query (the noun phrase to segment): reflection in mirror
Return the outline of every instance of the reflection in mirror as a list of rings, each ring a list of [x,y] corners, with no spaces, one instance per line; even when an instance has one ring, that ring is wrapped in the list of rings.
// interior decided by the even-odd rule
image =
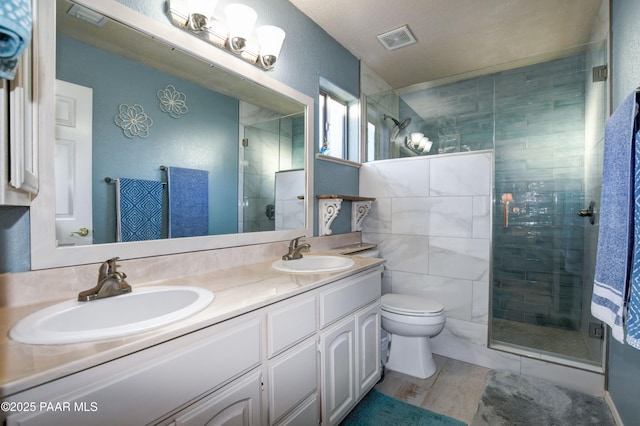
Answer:
[[[314,99],[270,77],[268,73],[169,24],[160,22],[115,1],[91,0],[34,0],[34,12],[41,18],[33,40],[39,53],[37,66],[39,166],[41,191],[31,205],[31,269],[39,269],[99,262],[115,256],[125,259],[282,241],[304,234],[313,236],[312,221],[313,156],[308,141],[313,138]],[[124,202],[131,193],[136,197],[142,214]],[[138,233],[128,233],[131,224],[139,227]],[[86,9],[68,13],[77,4]]]
[[[289,214],[277,210],[292,203],[276,203],[275,173],[304,168],[304,105],[281,97],[254,84],[248,101],[240,94],[233,93],[217,79],[210,76],[212,68],[206,64],[100,15],[96,23],[77,17],[90,15],[67,1],[58,0],[56,52],[56,140],[56,225],[58,246],[94,244],[285,229],[282,221],[276,226],[276,216]],[[295,205],[299,220],[295,224],[304,228],[304,204],[298,199]],[[299,195],[304,195],[304,174],[297,173]]]

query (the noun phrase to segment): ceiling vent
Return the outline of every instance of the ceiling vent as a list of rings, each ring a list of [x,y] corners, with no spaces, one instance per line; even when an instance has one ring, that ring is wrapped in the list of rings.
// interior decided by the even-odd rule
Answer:
[[[416,43],[417,41],[415,37],[412,33],[407,25],[376,36],[378,39],[385,48],[390,51],[398,49]]]

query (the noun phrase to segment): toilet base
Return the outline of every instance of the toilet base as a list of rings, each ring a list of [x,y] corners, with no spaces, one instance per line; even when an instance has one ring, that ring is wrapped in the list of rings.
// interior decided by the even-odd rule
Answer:
[[[409,337],[392,334],[389,357],[388,362],[384,365],[388,369],[415,377],[425,379],[433,375],[436,371],[436,367],[431,350],[429,337]]]

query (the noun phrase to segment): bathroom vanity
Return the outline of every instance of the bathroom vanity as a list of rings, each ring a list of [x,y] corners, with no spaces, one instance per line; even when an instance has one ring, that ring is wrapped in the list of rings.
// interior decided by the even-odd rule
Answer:
[[[354,257],[354,266],[342,272],[318,274],[289,274],[273,270],[268,262],[212,272],[154,284],[175,285],[177,280],[186,285],[199,285],[216,293],[215,300],[208,308],[188,319],[167,327],[127,338],[68,345],[26,345],[15,342],[6,342],[15,356],[8,368],[24,370],[21,378],[3,385],[6,425],[93,424],[132,424],[201,425],[215,419],[215,424],[291,425],[338,424],[380,378],[379,336],[380,330],[381,260]]]

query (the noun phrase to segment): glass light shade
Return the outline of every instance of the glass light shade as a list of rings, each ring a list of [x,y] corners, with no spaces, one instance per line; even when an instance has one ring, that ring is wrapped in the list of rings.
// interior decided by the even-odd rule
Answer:
[[[227,23],[229,30],[229,42],[230,48],[234,51],[242,50],[246,46],[246,41],[250,36],[257,18],[257,14],[251,7],[237,3],[233,3],[226,6],[225,13]]]
[[[219,0],[188,0],[187,4],[189,13],[188,27],[194,31],[203,31],[210,21],[218,1]]]
[[[280,53],[285,36],[285,32],[281,28],[270,25],[260,26],[256,31],[260,46],[260,52],[261,60],[265,67],[272,67]]]
[[[422,138],[419,145],[419,149],[424,152],[429,152],[432,146],[433,142],[429,140],[429,139],[425,137],[426,138]]]

